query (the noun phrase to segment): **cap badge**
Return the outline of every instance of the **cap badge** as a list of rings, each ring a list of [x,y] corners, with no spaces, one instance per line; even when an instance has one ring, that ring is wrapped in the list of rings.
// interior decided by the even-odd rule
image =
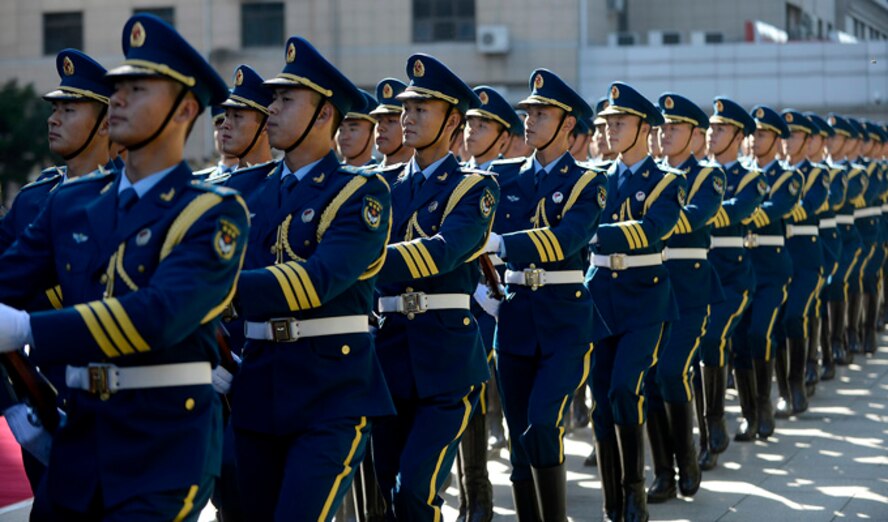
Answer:
[[[675,106],[674,101],[671,97],[667,96],[664,100],[664,108],[668,110],[672,110]]]
[[[392,98],[393,94],[393,89],[390,84],[386,83],[383,86],[382,90],[382,94],[383,98],[388,99]]]
[[[291,42],[288,46],[286,54],[286,62],[288,63],[292,63],[295,61],[296,55],[296,51],[295,44]]]
[[[763,109],[762,108],[758,108],[755,113],[755,116],[758,120],[759,119],[763,118],[765,114]]]
[[[63,61],[63,71],[66,76],[72,76],[75,72],[75,68],[73,62],[70,57],[66,56]]]
[[[793,117],[792,113],[786,113],[784,116],[786,123],[793,123],[794,118]]]
[[[425,73],[425,69],[424,64],[420,61],[422,60],[416,59],[413,65],[413,76],[419,78],[423,77]]]
[[[620,94],[620,92],[617,86],[613,85],[610,90],[610,95],[611,99],[615,100],[619,98]]]
[[[720,113],[724,111],[724,106],[721,100],[716,100],[714,105],[716,113]]]
[[[538,90],[544,87],[544,81],[542,75],[538,73],[535,77],[534,79],[533,86],[535,90]]]
[[[478,95],[482,105],[487,105],[489,102],[489,97],[487,93],[483,91]]]
[[[242,86],[244,77],[242,69],[239,68],[236,73],[234,82],[235,86]]]
[[[137,48],[142,46],[145,42],[147,36],[145,30],[143,26],[140,22],[136,22],[133,26],[131,30],[130,39],[130,46]]]

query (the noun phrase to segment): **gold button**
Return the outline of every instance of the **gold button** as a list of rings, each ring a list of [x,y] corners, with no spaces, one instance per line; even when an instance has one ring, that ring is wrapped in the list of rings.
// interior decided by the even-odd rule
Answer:
[[[67,262],[65,268],[67,269],[65,270],[70,272],[71,270],[71,265],[72,264],[68,263]]]
[[[510,214],[508,213],[506,213],[505,216],[506,219],[509,219],[510,218]]]
[[[529,266],[530,269],[535,269],[536,267],[534,263],[531,263]]]
[[[817,239],[816,236],[811,236],[811,241],[812,243],[816,242]]]
[[[694,268],[697,269],[699,269],[701,265],[699,264],[701,263],[697,262],[694,264]]]
[[[341,349],[341,353],[344,355],[348,355],[349,354],[351,350],[349,346],[347,345],[343,345]]]
[[[311,241],[309,240],[305,240],[304,243],[305,246],[309,246],[311,243]]]
[[[416,315],[412,312],[411,312],[407,314],[408,321],[409,320],[413,320],[415,316]]]
[[[103,274],[100,278],[100,283],[102,284],[106,284],[108,280],[108,278],[107,274]]]
[[[653,279],[653,283],[656,284],[659,282],[659,278],[655,276]]]
[[[578,290],[575,294],[576,298],[580,298],[582,296],[582,292]]]
[[[781,252],[781,248],[779,247],[777,247],[776,250],[777,253],[780,253]]]
[[[616,272],[612,272],[611,277],[614,279],[618,278],[618,274]]]
[[[276,245],[272,245],[270,248],[270,252],[273,254],[276,254],[277,252],[277,247]]]
[[[617,213],[615,213],[612,215],[612,219],[615,221],[618,220],[619,217]]]
[[[137,268],[137,269],[139,273],[143,273],[145,272],[145,268],[144,265],[139,265]]]
[[[738,256],[738,262],[742,262],[743,258],[742,254],[741,256]]]
[[[463,324],[466,326],[468,326],[471,324],[471,320],[467,317],[466,316],[463,320]]]
[[[431,228],[432,231],[437,231],[438,228],[437,225],[433,225]]]
[[[185,409],[189,411],[193,410],[195,406],[195,400],[192,398],[188,398],[185,402]]]
[[[413,292],[413,288],[411,287],[407,287],[405,290],[406,293],[410,293]]]
[[[560,213],[559,215],[558,213],[556,216],[556,219],[560,219],[561,217]]]

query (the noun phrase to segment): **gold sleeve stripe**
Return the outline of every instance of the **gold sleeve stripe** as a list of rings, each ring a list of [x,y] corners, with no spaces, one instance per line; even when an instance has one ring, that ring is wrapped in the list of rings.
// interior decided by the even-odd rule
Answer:
[[[80,314],[86,325],[90,333],[106,356],[111,357],[118,357],[120,354],[114,347],[99,324],[98,321],[90,307],[85,304],[78,304],[74,308]]]
[[[308,296],[300,279],[293,267],[289,262],[277,265],[276,265],[286,277],[294,292],[298,306],[297,310],[303,310],[311,308]]]
[[[555,256],[554,261],[560,261],[564,259],[564,255],[560,243],[554,233],[548,228],[543,228],[545,229],[541,229],[541,233],[548,238],[551,243],[554,250]]]
[[[416,248],[421,255],[423,260],[428,268],[431,275],[436,275],[439,271],[434,260],[426,246],[418,239],[414,244]]]
[[[584,189],[590,182],[594,180],[598,173],[590,170],[585,172],[578,180],[572,189],[567,201],[562,212],[562,216],[568,212],[576,202]],[[597,199],[597,192],[590,196]]]
[[[534,230],[527,230],[526,233],[534,245],[537,249],[541,262],[548,262],[549,258],[545,250],[540,241],[535,235]]]
[[[405,264],[410,272],[412,278],[416,279],[420,278],[420,274],[418,269],[409,252],[405,248],[403,243],[398,243],[393,245],[398,253],[401,255],[404,260]]]
[[[543,234],[541,229],[533,229],[532,231],[536,236],[545,249],[545,250],[550,262],[558,261],[555,255],[554,246],[550,242],[547,236]]]
[[[303,266],[295,262],[288,262],[287,264],[295,270],[308,296],[308,301],[310,305],[310,308],[316,308],[321,306],[321,302],[318,294],[309,274]]]
[[[129,316],[117,298],[113,298],[103,301],[111,311],[117,321],[130,342],[138,352],[145,352],[150,350],[149,346],[142,337],[131,321]]]
[[[638,248],[637,243],[634,237],[629,230],[629,228],[624,226],[619,226],[619,228],[623,233],[626,239],[629,249],[633,250]]]
[[[57,292],[58,286],[46,290],[46,294],[54,310],[58,310],[62,308],[62,303],[58,293]]]
[[[286,301],[290,311],[295,311],[299,310],[299,306],[296,300],[294,292],[290,283],[289,283],[287,278],[278,266],[268,266],[266,269],[273,274],[279,285]]]
[[[406,251],[410,254],[420,273],[421,277],[427,277],[432,275],[430,270],[415,244],[411,242],[407,242],[403,244]]]
[[[636,231],[631,222],[625,222],[620,224],[620,227],[631,237],[630,248],[633,249],[637,249],[642,247],[641,239],[638,236]]]
[[[646,234],[643,228],[640,223],[634,223],[633,225],[636,230],[639,237],[642,248],[648,248],[649,244]]]
[[[121,354],[133,354],[134,350],[121,331],[118,327],[108,310],[101,302],[92,302],[87,304],[92,310],[115,346]]]

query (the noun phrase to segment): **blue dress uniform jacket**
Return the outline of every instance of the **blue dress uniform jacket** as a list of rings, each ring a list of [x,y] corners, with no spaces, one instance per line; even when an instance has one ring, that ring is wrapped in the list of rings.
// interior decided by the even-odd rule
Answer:
[[[777,161],[775,161],[763,171],[764,178],[770,187],[767,198],[746,221],[750,233],[760,236],[774,236],[785,237],[785,228],[784,219],[790,215],[800,198],[804,179],[801,174],[792,169],[786,169]],[[773,283],[785,284],[792,273],[792,261],[785,248],[770,246],[758,246],[750,249],[756,276],[757,286]]]
[[[352,315],[368,315],[372,307],[374,277],[384,261],[390,223],[390,194],[384,181],[373,173],[356,173],[354,169],[342,168],[332,151],[308,172],[288,196],[281,193],[281,164],[247,200],[247,205],[255,214],[248,252],[238,286],[237,309],[246,321],[266,321],[283,316],[303,320]],[[232,418],[235,428],[276,435],[287,434],[328,419],[389,415],[395,412],[368,332],[343,335],[310,337],[289,344],[247,339],[242,368],[232,388]]]
[[[548,271],[578,271],[584,274],[588,264],[588,244],[596,230],[606,198],[606,172],[581,168],[569,154],[565,154],[541,180],[538,188],[534,186],[534,160],[527,157],[515,175],[515,164],[493,164],[490,168],[500,176],[502,197],[493,230],[503,236],[507,269],[518,272],[528,269],[542,269]],[[588,351],[590,342],[607,336],[607,330],[594,310],[592,295],[582,283],[551,285],[539,289],[521,285],[506,285],[507,299],[502,303],[495,341],[497,350],[515,355],[531,357],[540,346],[544,357],[552,352],[569,349]]]
[[[877,293],[878,278],[884,259],[884,254],[880,242],[881,237],[880,226],[881,217],[877,215],[855,217],[855,225],[860,233],[864,248],[863,259],[858,273],[862,292],[869,293]],[[878,161],[862,158],[860,164],[864,169],[863,173],[866,177],[866,187],[862,195],[855,202],[855,210],[872,209],[881,211],[881,204],[880,197],[883,191],[885,182]]]
[[[844,204],[836,211],[838,219],[850,219],[852,224],[839,224],[839,234],[842,239],[842,250],[838,276],[842,283],[842,293],[840,299],[847,300],[847,293],[859,293],[859,270],[862,259],[862,239],[853,217],[854,210],[866,206],[863,197],[868,184],[864,168],[860,165],[844,159],[840,164],[847,170],[847,181]]]
[[[466,170],[460,167],[455,157],[451,155],[432,173],[415,197],[411,197],[411,183],[407,176],[400,176],[391,187],[394,219],[388,254],[376,285],[381,296],[394,296],[410,292],[424,292],[430,294],[453,293],[472,295],[480,278],[480,271],[476,259],[485,245],[499,199],[500,190],[493,176],[488,172]],[[489,369],[476,322],[468,310],[429,310],[413,317],[399,313],[385,313],[377,335],[377,348],[393,395],[408,396],[412,386],[421,398],[468,388],[489,380]],[[403,347],[409,346],[406,360]]]
[[[841,279],[838,270],[842,255],[842,238],[841,233],[842,227],[832,222],[836,217],[838,211],[844,206],[848,182],[847,177],[847,170],[842,165],[827,163],[829,182],[829,188],[826,208],[821,215],[821,236],[824,259],[824,274],[827,279],[827,283],[824,288],[824,298],[835,301],[841,299],[842,285],[834,285],[833,282]],[[829,220],[825,227],[823,220]]]
[[[119,177],[103,173],[67,183],[51,195],[38,219],[0,259],[0,302],[22,307],[39,289],[59,283],[68,308],[31,314],[34,343],[30,355],[37,365],[84,365],[106,361],[122,367],[205,361],[215,364],[219,357],[214,334],[220,313],[231,299],[249,228],[246,210],[237,193],[191,182],[191,170],[182,162],[139,200],[117,224]],[[86,391],[72,392],[68,402],[68,422],[54,437],[47,489],[54,503],[79,511],[85,510],[99,487],[105,507],[148,493],[193,488],[205,473],[218,473],[221,436],[220,402],[210,384],[120,391],[105,400]]]
[[[649,156],[619,190],[617,166],[612,166],[608,173],[607,201],[597,232],[597,243],[593,245],[594,253],[602,255],[621,254],[635,255],[660,253],[676,225],[686,196],[686,179],[680,171],[665,171]],[[660,265],[637,268],[621,272],[592,265],[587,275],[587,284],[596,299],[596,304],[612,334],[623,334],[635,328],[669,321],[678,318],[678,308],[665,265]],[[639,302],[644,302],[644,313],[639,313]]]
[[[818,226],[821,218],[829,209],[830,172],[828,167],[822,164],[815,164],[806,159],[795,169],[803,176],[803,183],[800,200],[786,219],[787,225],[798,226]],[[791,255],[794,270],[801,268],[808,270],[817,270],[824,265],[823,250],[818,236],[803,236],[795,237],[790,235],[787,228],[787,247]]]
[[[0,221],[0,253],[5,252],[34,220],[42,209],[49,194],[59,186],[64,179],[63,174],[53,169],[53,173],[23,187],[16,196],[9,210]]]

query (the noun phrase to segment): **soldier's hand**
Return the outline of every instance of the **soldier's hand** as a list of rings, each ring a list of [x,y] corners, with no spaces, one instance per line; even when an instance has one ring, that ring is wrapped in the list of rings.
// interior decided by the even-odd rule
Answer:
[[[499,308],[502,302],[490,296],[487,285],[479,284],[473,294],[473,298],[475,299],[485,312],[495,318],[498,318]]]
[[[48,466],[52,440],[52,436],[42,425],[34,411],[27,404],[19,403],[4,410],[3,414],[6,418],[10,430],[19,444],[45,466]]]
[[[0,353],[5,353],[17,350],[31,342],[31,335],[30,318],[27,312],[21,311],[0,303]]]
[[[225,395],[230,391],[234,376],[228,371],[220,365],[217,365],[212,372],[212,383],[214,390],[218,393]]]
[[[502,246],[502,236],[498,234],[491,232],[488,238],[485,248],[484,252],[490,253],[499,254],[501,250]]]

